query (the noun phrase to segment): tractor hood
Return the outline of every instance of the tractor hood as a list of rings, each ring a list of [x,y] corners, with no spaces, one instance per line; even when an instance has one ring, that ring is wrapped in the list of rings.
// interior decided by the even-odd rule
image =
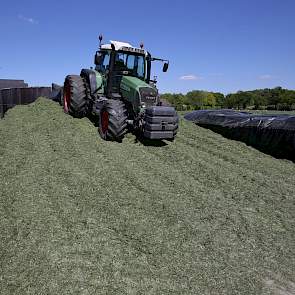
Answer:
[[[135,77],[129,76],[123,76],[121,81],[120,88],[122,94],[125,100],[129,101],[132,105],[135,112],[139,112],[142,107],[145,107],[157,105],[158,101],[158,90],[154,87],[139,79]]]

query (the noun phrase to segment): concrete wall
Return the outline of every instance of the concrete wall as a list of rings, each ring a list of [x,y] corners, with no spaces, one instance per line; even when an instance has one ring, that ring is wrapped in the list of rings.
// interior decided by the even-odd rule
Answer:
[[[23,81],[25,80],[20,80],[4,79],[0,79],[0,90],[6,88],[24,88],[28,87],[28,84]]]
[[[3,118],[5,112],[16,105],[24,104],[28,104],[34,102],[38,97],[42,96],[46,97],[50,97],[51,93],[51,87],[26,87],[22,88],[8,88],[0,90],[0,118]]]

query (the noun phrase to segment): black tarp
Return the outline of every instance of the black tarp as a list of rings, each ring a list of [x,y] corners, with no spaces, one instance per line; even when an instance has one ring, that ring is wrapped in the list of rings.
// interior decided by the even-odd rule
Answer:
[[[4,105],[2,97],[1,90],[0,91],[0,118],[1,120],[4,116]]]
[[[63,93],[63,87],[57,84],[53,83],[52,84],[52,91],[49,97],[48,98],[56,102],[62,103],[61,102],[61,101]]]
[[[231,110],[201,110],[199,111],[194,111],[187,114],[183,117],[187,120],[195,122],[199,126],[207,128],[219,133],[228,138],[241,141],[275,157],[289,159],[295,162],[295,116],[282,114],[284,115],[259,115],[246,112],[239,112]]]

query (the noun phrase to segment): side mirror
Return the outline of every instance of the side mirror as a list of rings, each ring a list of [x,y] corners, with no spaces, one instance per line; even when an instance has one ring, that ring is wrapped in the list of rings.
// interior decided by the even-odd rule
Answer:
[[[163,66],[163,72],[167,72],[169,65],[170,64],[165,62]]]
[[[94,61],[95,65],[97,65],[101,64],[102,60],[102,54],[101,53],[97,51],[95,55],[95,60]]]

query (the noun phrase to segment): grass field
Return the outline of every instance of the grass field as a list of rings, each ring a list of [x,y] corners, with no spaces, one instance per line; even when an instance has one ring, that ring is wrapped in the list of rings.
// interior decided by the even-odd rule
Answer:
[[[88,119],[74,119],[64,114],[58,105],[48,100],[40,99],[35,103],[27,106],[18,106],[8,112],[4,120],[0,122],[0,294],[271,294],[286,295],[295,294],[295,168],[292,162],[275,159],[239,142],[228,140],[210,131],[181,120],[179,133],[175,142],[153,145],[148,142],[138,142],[130,133],[121,144],[102,141],[97,135],[96,129]]]

